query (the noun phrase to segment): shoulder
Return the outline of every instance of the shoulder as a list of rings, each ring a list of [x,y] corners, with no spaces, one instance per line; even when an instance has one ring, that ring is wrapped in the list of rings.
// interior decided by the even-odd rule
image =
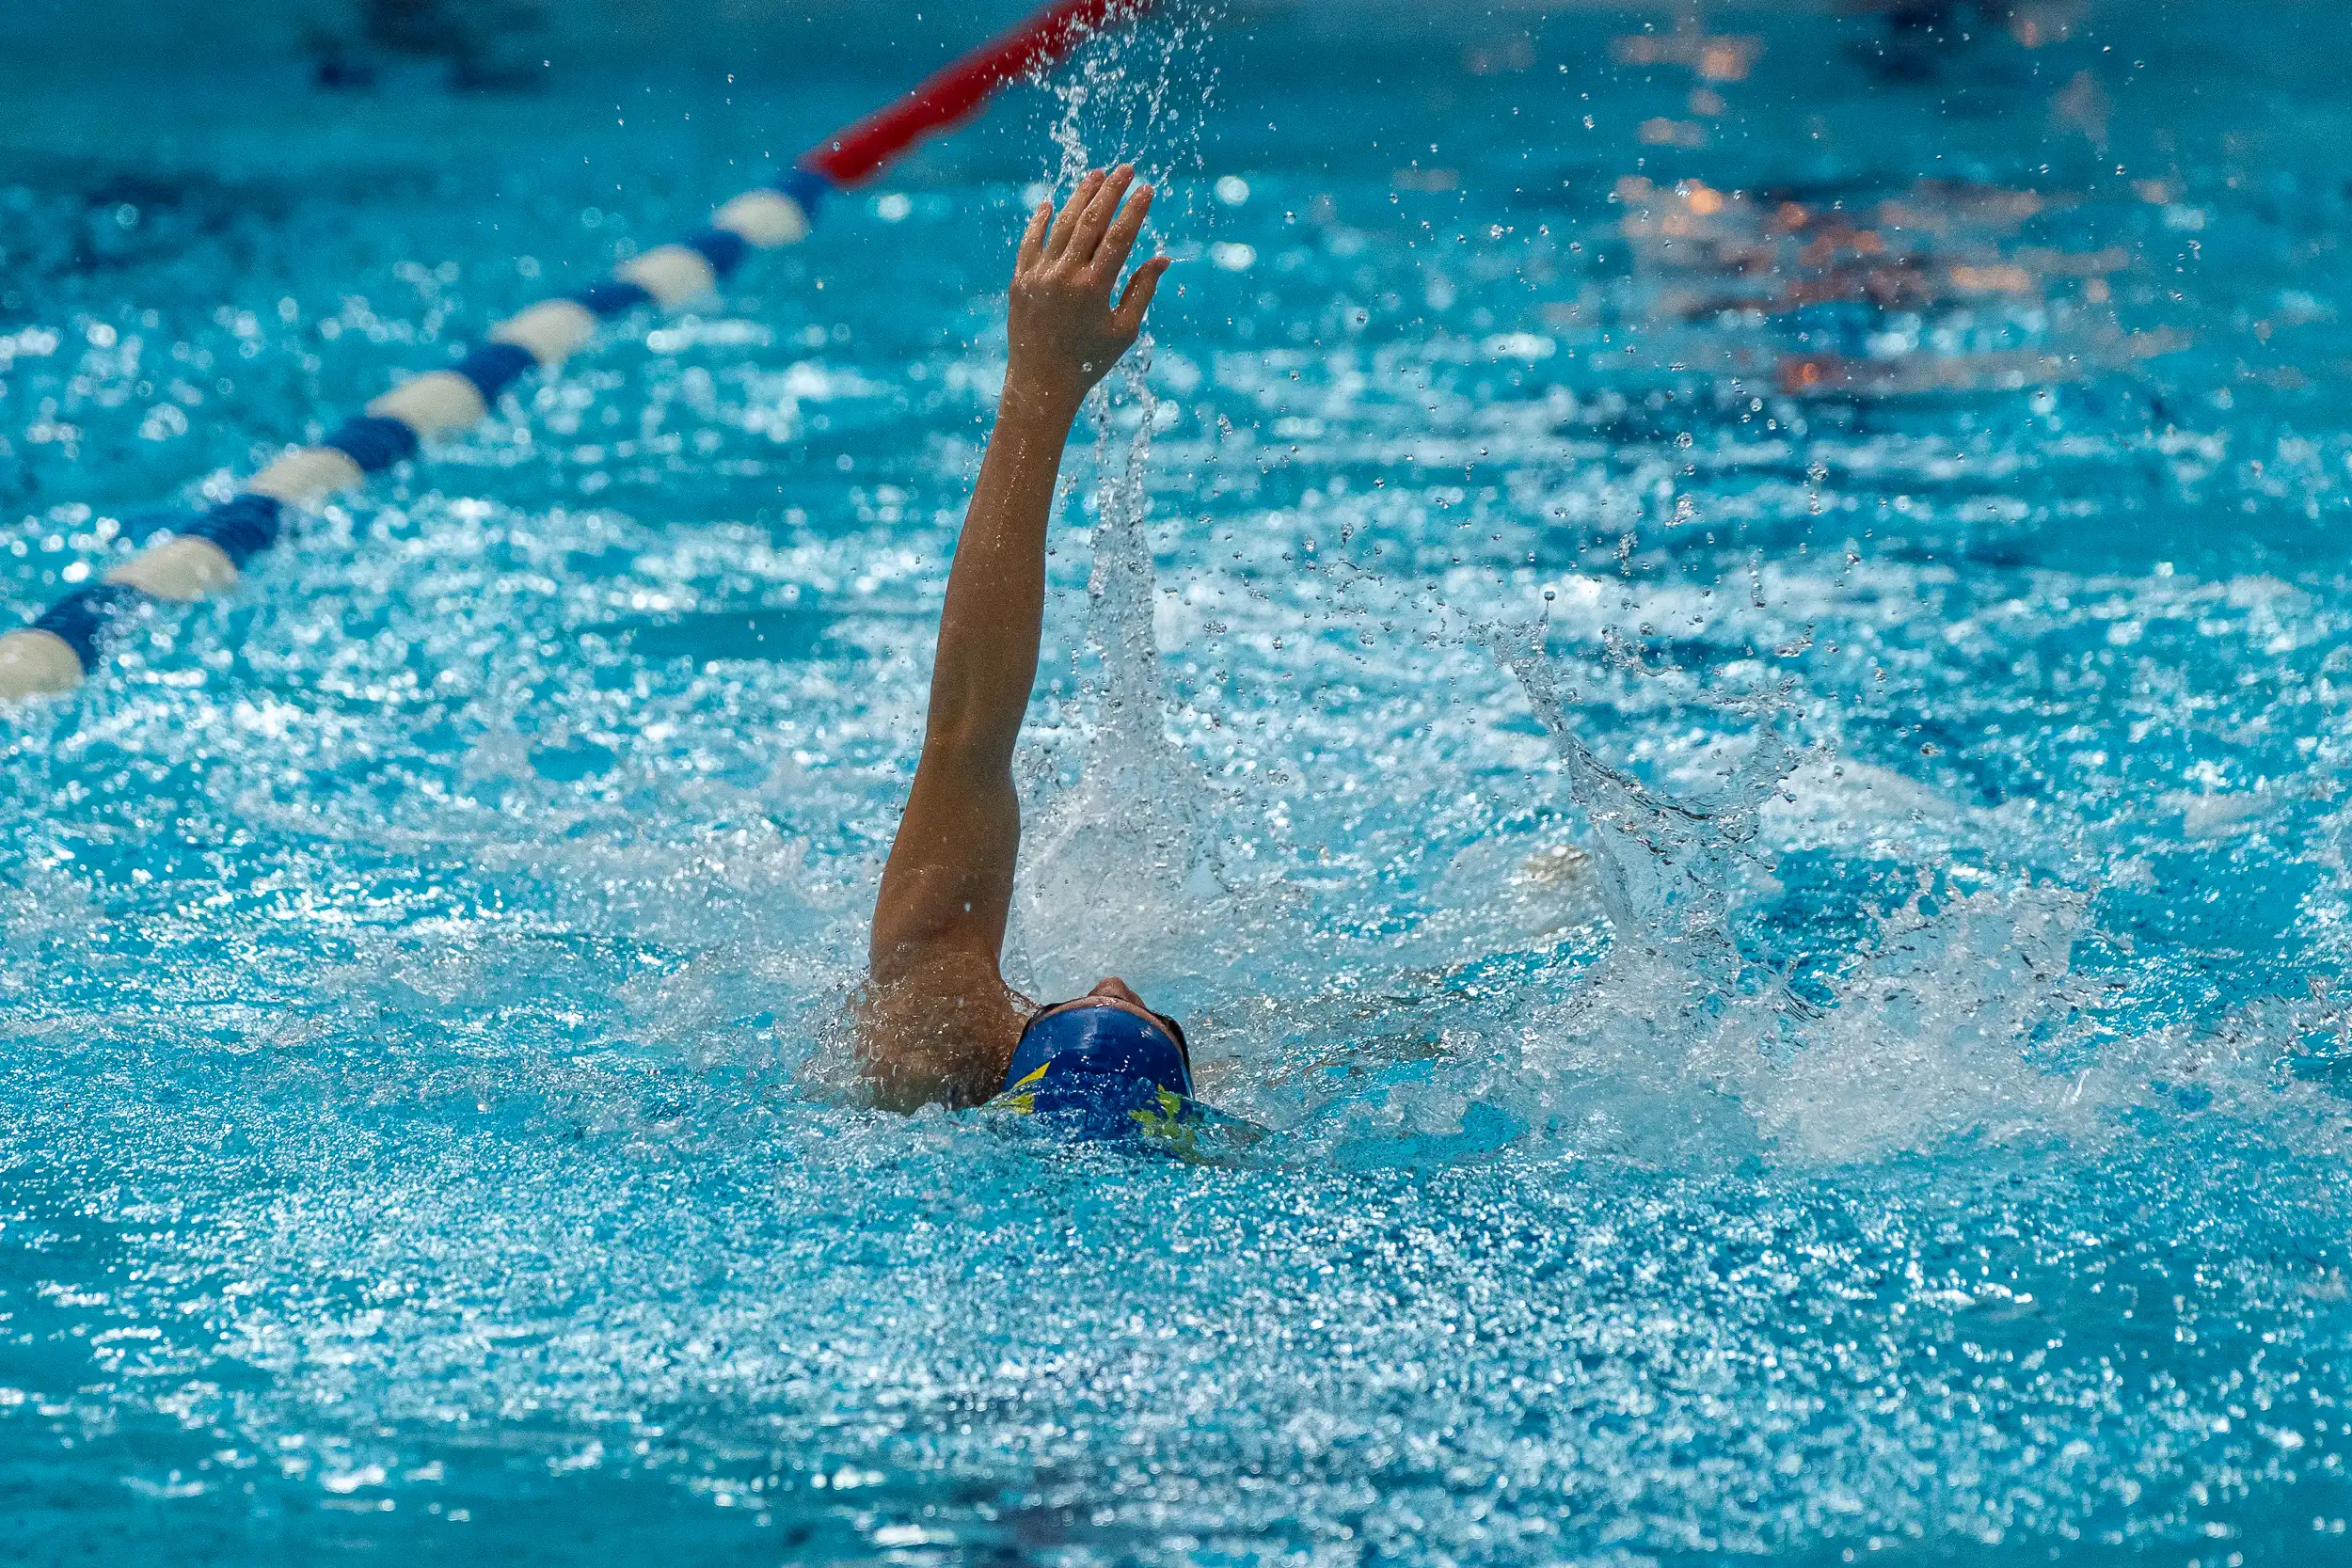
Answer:
[[[853,1006],[860,1069],[876,1104],[907,1111],[933,1101],[958,1107],[982,1102],[996,1093],[1022,1030],[1035,1007],[1004,982],[995,960],[984,955],[947,948],[895,967],[887,979],[869,981]]]

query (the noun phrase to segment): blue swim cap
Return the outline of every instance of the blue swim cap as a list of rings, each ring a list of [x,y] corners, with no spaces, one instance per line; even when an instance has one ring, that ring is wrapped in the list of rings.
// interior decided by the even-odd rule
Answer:
[[[1183,1050],[1168,1028],[1121,1007],[1104,1003],[1077,1005],[1041,1014],[1028,1024],[1016,1046],[1004,1087],[992,1105],[1022,1113],[1050,1116],[1072,1123],[1084,1137],[1115,1137],[1173,1126],[1189,1118],[1192,1084]]]

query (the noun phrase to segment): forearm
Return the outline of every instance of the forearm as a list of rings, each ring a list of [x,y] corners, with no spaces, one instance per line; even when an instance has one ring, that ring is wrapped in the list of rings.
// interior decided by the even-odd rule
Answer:
[[[967,767],[1008,767],[1036,676],[1044,597],[1046,541],[1062,457],[1080,402],[1075,394],[1024,377],[1017,369],[1010,374],[950,571],[935,658],[927,746],[951,748]]]

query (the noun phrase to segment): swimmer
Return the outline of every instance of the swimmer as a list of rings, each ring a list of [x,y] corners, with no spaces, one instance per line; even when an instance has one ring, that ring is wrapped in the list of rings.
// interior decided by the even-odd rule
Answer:
[[[937,642],[928,721],[916,774],[882,878],[872,925],[868,980],[853,1013],[859,1068],[873,1101],[883,1107],[973,1106],[999,1098],[1020,1110],[1043,1109],[1056,1098],[1110,1104],[1117,1117],[1145,1120],[1188,1105],[1191,1069],[1183,1028],[1117,978],[1104,978],[1085,996],[1041,1007],[1007,985],[1000,968],[1022,828],[1011,761],[1040,661],[1048,528],[1065,447],[1085,397],[1135,342],[1169,260],[1153,256],[1119,285],[1154,196],[1124,166],[1088,174],[1058,214],[1041,203],[1020,243],[1009,296],[1009,362],[997,417],[952,562]]]

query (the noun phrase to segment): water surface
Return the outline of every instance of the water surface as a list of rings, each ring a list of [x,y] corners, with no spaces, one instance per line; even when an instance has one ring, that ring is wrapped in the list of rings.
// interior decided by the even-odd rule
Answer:
[[[418,1561],[1489,1563],[2329,1561],[2346,1554],[2346,867],[2340,779],[2352,611],[2341,559],[2351,462],[2341,15],[2204,5],[2035,9],[1925,31],[1810,14],[1413,18],[1285,10],[1145,32],[919,155],[703,311],[628,325],[466,440],[311,522],[237,600],[139,629],[87,694],[0,735],[0,1495],[27,1560],[310,1561],[340,1548]],[[673,233],[906,74],[897,64],[575,60],[530,96],[449,96],[423,66],[356,94],[313,92],[290,54],[155,83],[84,65],[27,86],[0,182],[0,611],[29,615],[188,502],[544,293]],[[1245,1161],[1202,1166],[1058,1145],[974,1115],[874,1116],[820,1093],[826,1050],[913,762],[946,563],[1002,365],[1001,279],[1027,192],[1079,157],[1130,152],[1170,185],[1159,228],[1182,258],[1150,352],[1077,444],[1026,778],[1032,824],[1012,967],[1049,995],[1117,969],[1187,1018],[1210,1098],[1275,1130]]]

